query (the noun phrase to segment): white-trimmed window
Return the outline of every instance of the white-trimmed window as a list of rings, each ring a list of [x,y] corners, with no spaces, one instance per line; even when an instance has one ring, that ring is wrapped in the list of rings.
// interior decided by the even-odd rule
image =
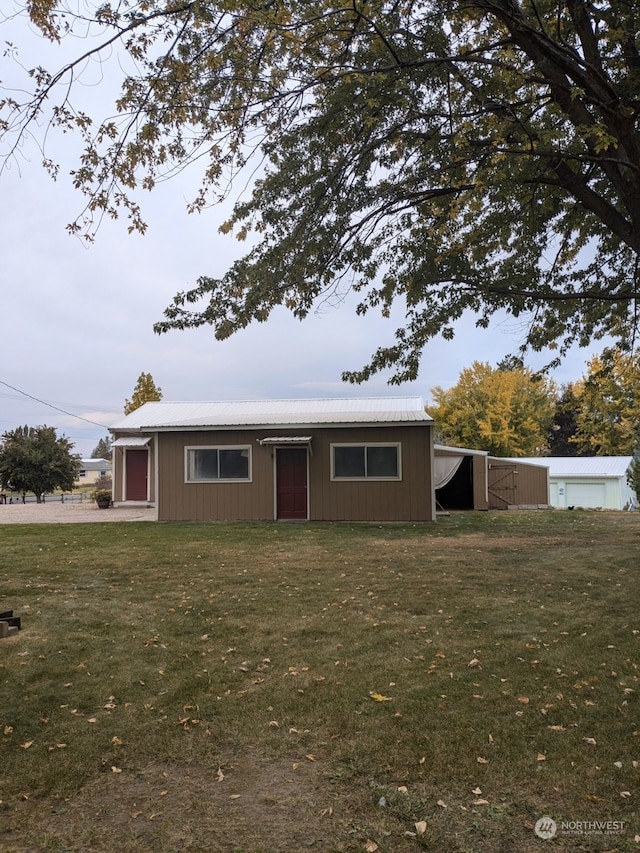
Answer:
[[[185,481],[189,483],[251,481],[251,446],[242,446],[197,446],[185,448]]]
[[[401,445],[397,443],[390,444],[380,443],[370,443],[366,444],[332,444],[331,449],[331,479],[336,480],[402,480],[401,465]]]

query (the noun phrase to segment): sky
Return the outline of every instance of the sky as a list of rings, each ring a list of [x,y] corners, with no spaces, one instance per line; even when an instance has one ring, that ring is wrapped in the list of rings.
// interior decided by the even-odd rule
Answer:
[[[186,206],[193,185],[188,175],[159,186],[145,198],[143,212],[149,225],[146,235],[128,234],[126,220],[103,222],[92,245],[68,234],[65,226],[81,212],[84,198],[73,188],[64,168],[55,183],[42,168],[36,145],[22,149],[20,163],[11,162],[0,175],[0,434],[22,425],[51,425],[74,442],[74,451],[87,458],[111,425],[120,419],[141,372],[150,373],[167,401],[181,401],[403,395],[419,395],[429,403],[433,386],[448,388],[455,384],[461,371],[477,359],[495,364],[507,354],[516,352],[522,336],[522,325],[507,317],[487,330],[476,330],[473,317],[463,317],[453,342],[435,338],[425,348],[418,380],[398,386],[388,385],[389,374],[378,374],[362,386],[342,383],[341,371],[362,368],[378,346],[393,343],[395,328],[403,321],[400,312],[387,320],[372,313],[358,318],[353,310],[357,300],[348,296],[340,306],[322,304],[302,323],[280,308],[266,323],[253,325],[225,341],[216,341],[211,327],[154,335],[153,326],[176,293],[194,286],[198,275],[221,276],[240,253],[243,245],[217,231],[230,208],[212,208],[201,214],[187,214]],[[559,384],[575,380],[584,374],[589,357],[603,348],[601,343],[588,350],[573,350],[552,376]],[[54,151],[71,167],[74,142],[66,136],[54,140]],[[542,366],[546,357],[538,355],[527,362],[534,370]],[[0,57],[0,80],[6,70]]]

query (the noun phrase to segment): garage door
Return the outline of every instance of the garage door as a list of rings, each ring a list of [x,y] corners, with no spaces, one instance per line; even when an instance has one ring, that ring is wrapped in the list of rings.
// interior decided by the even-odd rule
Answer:
[[[566,483],[566,500],[567,506],[572,506],[594,508],[606,506],[606,487],[604,483],[597,482],[591,483]]]

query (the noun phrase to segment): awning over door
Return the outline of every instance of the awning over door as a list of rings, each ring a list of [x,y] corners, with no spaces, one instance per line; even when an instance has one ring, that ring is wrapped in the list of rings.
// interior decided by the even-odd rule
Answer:
[[[148,445],[151,440],[150,436],[145,437],[143,436],[131,436],[129,437],[121,437],[112,442],[112,447],[131,448],[140,448]]]
[[[262,439],[258,439],[258,443],[261,445],[273,446],[274,445],[309,445],[312,440],[312,436],[276,436],[274,437],[267,437]]]
[[[260,446],[267,446],[272,448],[283,447],[306,447],[312,456],[312,449],[311,444],[312,440],[312,436],[288,436],[271,436],[256,440]]]

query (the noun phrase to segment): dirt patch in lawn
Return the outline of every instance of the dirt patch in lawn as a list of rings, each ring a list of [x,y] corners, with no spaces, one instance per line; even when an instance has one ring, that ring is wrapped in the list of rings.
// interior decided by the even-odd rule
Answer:
[[[352,826],[348,816],[363,803],[344,802],[327,780],[319,763],[309,759],[268,761],[251,752],[241,757],[230,757],[218,766],[150,764],[137,770],[108,767],[74,796],[63,800],[29,798],[10,806],[6,804],[0,818],[6,829],[1,848],[5,853],[34,853],[46,850],[74,853],[123,853],[155,853],[159,850],[255,853],[259,851],[282,853],[306,849],[341,850],[339,838],[348,839]]]

